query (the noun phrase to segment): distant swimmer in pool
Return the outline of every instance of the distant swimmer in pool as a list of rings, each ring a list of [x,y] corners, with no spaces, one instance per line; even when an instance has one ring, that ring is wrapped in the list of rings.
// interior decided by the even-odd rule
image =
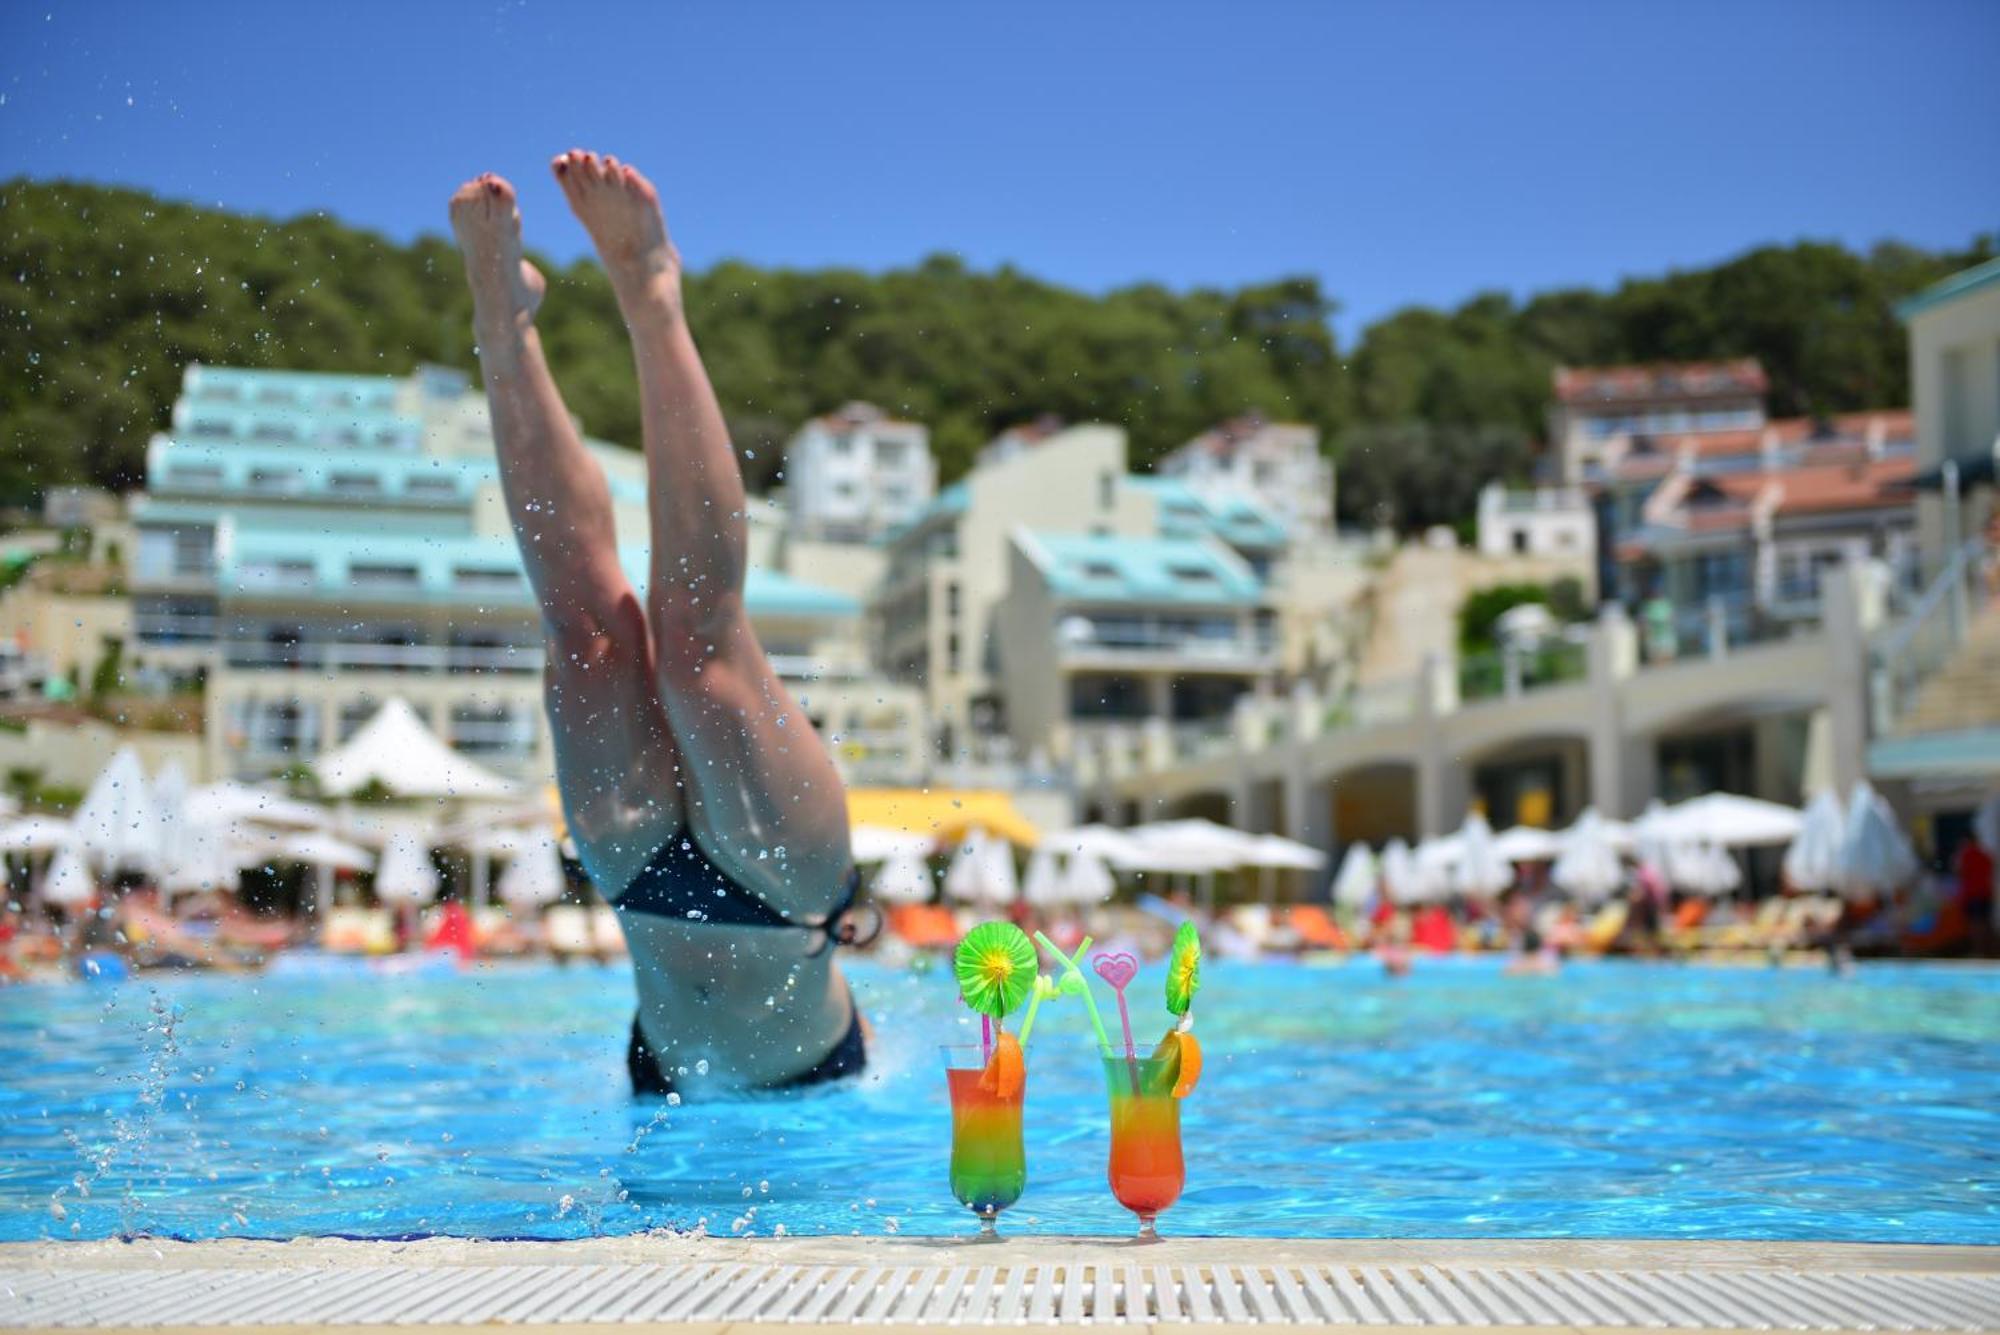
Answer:
[[[616,907],[634,958],[639,1002],[627,1053],[634,1089],[648,1094],[805,1085],[852,1074],[864,1066],[863,1023],[831,947],[851,935],[855,887],[842,783],[816,733],[769,664],[745,610],[746,494],[724,419],[684,316],[680,264],[651,182],[618,159],[574,149],[553,159],[553,173],[600,254],[633,345],[640,391],[651,539],[647,593],[642,600],[620,567],[608,481],[582,442],[550,373],[534,323],[545,280],[524,258],[514,188],[493,174],[465,183],[449,203],[474,298],[474,327],[507,507],[544,623],[547,652],[545,695],[565,813],[587,871]]]

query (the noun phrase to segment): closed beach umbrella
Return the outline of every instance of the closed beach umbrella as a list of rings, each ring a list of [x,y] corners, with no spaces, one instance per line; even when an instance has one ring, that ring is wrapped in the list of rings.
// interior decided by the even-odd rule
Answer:
[[[923,853],[910,847],[891,854],[884,860],[871,885],[871,893],[877,901],[892,904],[928,903],[935,887]]]
[[[240,870],[227,830],[215,825],[180,822],[168,840],[159,871],[159,888],[166,898],[174,894],[218,890],[235,890]]]
[[[1422,888],[1419,874],[1414,857],[1407,843],[1399,837],[1390,839],[1383,849],[1380,861],[1381,877],[1385,891],[1392,902],[1399,905],[1415,902],[1420,897]]]
[[[91,902],[97,894],[97,884],[80,849],[75,846],[66,846],[57,853],[41,888],[41,896],[44,902],[68,908],[83,906]]]
[[[1809,893],[1829,892],[1839,889],[1841,851],[1845,835],[1846,815],[1838,794],[1824,789],[1813,798],[1804,811],[1800,829],[1786,850],[1782,863],[1783,877],[1794,889]]]
[[[519,910],[534,910],[562,898],[567,883],[558,843],[552,830],[546,827],[537,827],[527,832],[525,845],[514,855],[497,882],[497,894],[509,907]]]
[[[1335,904],[1351,908],[1361,908],[1371,903],[1377,893],[1379,873],[1375,857],[1365,842],[1355,841],[1347,846],[1332,886],[1332,897]]]
[[[947,895],[960,902],[988,904],[1010,904],[1015,897],[1016,885],[1010,845],[1004,840],[989,835],[981,828],[974,827],[962,841],[946,874],[944,886]]]
[[[87,790],[73,818],[83,849],[104,872],[151,874],[158,864],[160,827],[153,813],[152,794],[136,752],[130,747],[120,748]]]
[[[1564,845],[1551,870],[1551,879],[1558,888],[1584,902],[1595,902],[1606,898],[1622,885],[1624,876],[1617,846],[1607,824],[1593,808],[1586,808],[1575,825],[1563,833]]]
[[[1084,906],[1101,903],[1110,898],[1116,890],[1116,881],[1102,859],[1087,851],[1074,851],[1069,854],[1063,871],[1061,889],[1062,903]]]
[[[1052,907],[1063,902],[1061,869],[1055,851],[1046,845],[1032,852],[1021,885],[1022,895],[1026,903],[1038,907]]]
[[[1886,895],[1913,879],[1918,869],[1918,861],[1891,808],[1868,783],[1858,782],[1850,795],[1840,861],[1839,884],[1843,893],[1854,899]]]
[[[1459,852],[1453,872],[1453,886],[1460,894],[1488,897],[1498,894],[1514,885],[1515,874],[1511,863],[1499,854],[1493,832],[1482,814],[1475,812],[1469,815],[1459,834]]]
[[[1712,841],[1674,845],[1667,853],[1664,871],[1673,885],[1684,892],[1709,897],[1729,894],[1741,884],[1741,869],[1726,848]]]
[[[1019,894],[1012,845],[1005,839],[995,836],[987,836],[982,852],[983,869],[982,880],[987,890],[987,901],[997,905],[1013,904]]]
[[[1973,820],[1973,835],[1989,854],[2000,855],[2000,792],[1987,797],[1978,809]]]
[[[389,832],[375,876],[375,889],[377,896],[387,902],[408,906],[428,905],[435,897],[439,888],[439,877],[420,829],[400,824]]]
[[[1455,834],[1422,840],[1414,851],[1415,887],[1411,895],[1411,902],[1438,902],[1452,894],[1455,874],[1463,849],[1462,840]]]

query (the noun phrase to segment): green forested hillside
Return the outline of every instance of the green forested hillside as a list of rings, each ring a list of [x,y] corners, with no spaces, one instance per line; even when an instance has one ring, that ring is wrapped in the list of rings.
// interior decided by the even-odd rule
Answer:
[[[1903,337],[1889,308],[1896,299],[1991,252],[1984,240],[1951,255],[1886,245],[1865,256],[1820,243],[1761,249],[1714,268],[1627,283],[1613,292],[1563,291],[1524,302],[1484,295],[1451,312],[1412,308],[1372,326],[1345,356],[1328,328],[1334,302],[1313,277],[1288,278],[1234,290],[1172,291],[1148,284],[1090,296],[1006,269],[975,273],[947,256],[888,273],[770,270],[731,261],[689,278],[689,307],[726,412],[762,471],[797,421],[852,397],[931,423],[945,478],[956,475],[995,428],[1041,412],[1119,422],[1130,430],[1135,463],[1145,464],[1215,420],[1247,408],[1316,422],[1343,464],[1343,509],[1350,517],[1420,523],[1461,517],[1484,476],[1524,470],[1555,364],[1755,354],[1772,373],[1775,411],[1813,412],[1902,403],[1906,395]],[[87,479],[127,486],[141,474],[146,437],[162,425],[186,361],[399,374],[426,360],[473,367],[468,303],[455,249],[435,236],[404,246],[318,215],[276,221],[163,201],[137,191],[18,179],[0,186],[0,503],[21,503],[49,483]],[[590,261],[556,269],[540,324],[569,401],[595,435],[632,443],[638,427],[629,355],[603,274]]]

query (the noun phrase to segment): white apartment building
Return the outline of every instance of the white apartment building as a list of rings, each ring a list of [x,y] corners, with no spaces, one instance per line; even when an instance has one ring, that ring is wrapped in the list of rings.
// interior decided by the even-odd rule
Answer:
[[[1480,554],[1494,558],[1515,555],[1572,558],[1583,562],[1593,560],[1597,538],[1596,512],[1587,493],[1579,487],[1550,487],[1514,492],[1494,481],[1481,489],[1478,503],[1476,540]]]
[[[1952,541],[1969,539],[1981,530],[1994,503],[1993,473],[2000,462],[2000,258],[1960,272],[1907,300],[1897,310],[1908,327],[1912,396],[1918,407],[1915,423],[1916,466],[1931,482],[1918,496],[1918,529],[1926,556],[1935,565]],[[1945,461],[1954,462],[1962,498],[1954,513],[1947,515],[1942,472]]]
[[[542,704],[542,638],[501,493],[484,401],[458,372],[428,369],[406,379],[198,367],[188,368],[170,428],[149,446],[147,491],[131,505],[136,536],[129,562],[136,660],[205,679],[207,773],[248,778],[285,769],[343,742],[389,698],[404,698],[448,744],[519,780],[547,780],[553,771]],[[753,566],[745,586],[748,608],[772,660],[853,780],[909,782],[927,762],[922,704],[917,692],[882,680],[867,667],[860,604],[853,597]],[[638,453],[588,441],[605,470],[616,510],[621,562],[638,588],[648,577],[644,460]]]
[[[1566,483],[1576,484],[1614,467],[1625,455],[1656,438],[1715,432],[1756,432],[1764,426],[1768,379],[1755,358],[1734,361],[1555,369],[1554,394],[1549,414],[1549,439]]]
[[[856,401],[806,423],[786,446],[785,492],[793,529],[801,536],[831,542],[869,542],[910,521],[933,499],[937,483],[927,428],[917,423],[895,420],[873,405]]]
[[[1104,729],[1168,729],[1186,739],[1228,740],[1237,700],[1268,681],[1279,663],[1276,620],[1264,582],[1240,555],[1213,537],[1140,537],[1103,533],[1057,533],[1022,525],[1008,534],[1009,588],[996,609],[998,660],[1009,734],[1019,748],[1067,759]]]
[[[1221,423],[1158,460],[1156,473],[1181,480],[1206,499],[1249,498],[1278,518],[1290,535],[1300,541],[1331,536],[1334,526],[1335,478],[1333,463],[1321,453],[1317,429],[1304,424],[1271,422],[1253,413]]]

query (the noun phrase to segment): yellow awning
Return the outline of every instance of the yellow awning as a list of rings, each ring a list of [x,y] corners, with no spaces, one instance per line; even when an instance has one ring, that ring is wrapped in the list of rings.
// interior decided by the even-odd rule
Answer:
[[[1015,806],[1009,794],[1000,790],[978,790],[885,788],[847,790],[850,826],[870,825],[923,836],[945,842],[955,842],[976,826],[1013,844],[1032,847],[1039,842],[1039,830]]]

